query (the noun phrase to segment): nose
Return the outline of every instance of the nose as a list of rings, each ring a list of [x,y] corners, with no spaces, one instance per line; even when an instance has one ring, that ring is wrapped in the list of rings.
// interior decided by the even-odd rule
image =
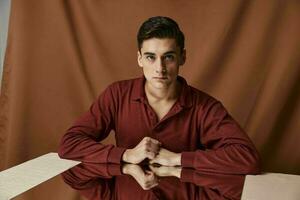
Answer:
[[[156,62],[155,69],[156,73],[161,74],[167,73],[166,72],[166,67],[164,63],[163,59],[157,59],[157,64]]]

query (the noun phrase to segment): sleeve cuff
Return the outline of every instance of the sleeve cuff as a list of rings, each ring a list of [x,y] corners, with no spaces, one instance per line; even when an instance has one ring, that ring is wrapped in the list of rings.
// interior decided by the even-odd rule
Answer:
[[[113,148],[112,148],[108,155],[107,162],[108,160],[108,163],[120,164],[122,159],[122,156],[124,152],[127,149],[119,147],[115,147]]]
[[[121,165],[115,164],[108,164],[107,167],[107,171],[110,176],[115,176],[122,175],[121,169]]]
[[[181,166],[184,167],[189,167],[193,168],[194,167],[195,153],[196,152],[182,152],[181,162]]]
[[[180,180],[183,182],[189,182],[193,183],[194,181],[193,182],[194,178],[193,179],[195,170],[191,169],[182,168],[181,174],[180,176]]]

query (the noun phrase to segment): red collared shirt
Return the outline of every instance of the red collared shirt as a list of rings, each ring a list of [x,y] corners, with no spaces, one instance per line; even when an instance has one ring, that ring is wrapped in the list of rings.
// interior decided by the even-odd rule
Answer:
[[[245,175],[233,175],[210,173],[200,173],[193,169],[182,168],[181,176],[180,179],[173,177],[159,177],[159,184],[149,190],[144,190],[134,178],[128,175],[123,175],[121,171],[122,166],[114,164],[105,164],[85,163],[68,170],[62,174],[63,180],[74,189],[75,189],[83,196],[91,200],[120,200],[118,199],[127,200],[136,199],[151,200],[166,199],[195,200],[220,200],[229,199],[233,200],[240,199],[244,183]],[[142,166],[140,166],[142,171]]]
[[[116,82],[107,87],[103,93],[94,101],[89,110],[76,121],[63,137],[59,149],[59,155],[63,158],[83,161],[93,163],[113,163],[120,164],[123,152],[127,149],[135,147],[145,136],[157,139],[162,143],[163,147],[173,152],[182,153],[181,163],[183,167],[190,167],[203,172],[211,172],[231,174],[251,174],[259,172],[258,157],[257,151],[248,137],[237,123],[228,113],[221,103],[207,94],[188,85],[184,78],[178,76],[178,81],[183,85],[178,99],[168,113],[159,121],[154,111],[149,104],[144,89],[145,79],[144,77]],[[99,142],[107,137],[111,130],[115,130],[116,145],[104,145]]]

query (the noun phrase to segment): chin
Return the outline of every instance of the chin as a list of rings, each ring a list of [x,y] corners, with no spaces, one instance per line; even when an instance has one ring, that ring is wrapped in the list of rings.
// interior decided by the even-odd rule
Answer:
[[[169,86],[165,83],[159,83],[155,82],[157,83],[152,83],[153,87],[155,87],[157,89],[163,89],[168,87]]]

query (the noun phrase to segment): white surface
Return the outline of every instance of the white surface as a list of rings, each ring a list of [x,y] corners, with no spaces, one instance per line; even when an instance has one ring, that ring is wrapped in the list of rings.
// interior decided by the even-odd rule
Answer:
[[[266,173],[261,175],[247,175],[245,181],[244,187],[241,200],[300,200],[300,175],[295,175],[275,173]]]
[[[9,18],[10,10],[10,0],[0,0],[0,87],[1,85],[2,73],[3,69],[3,65],[5,52],[6,46],[8,27]]]
[[[18,195],[59,174],[70,168],[79,164],[81,162],[63,159],[60,159],[57,153],[49,153],[34,159],[28,161],[16,166],[0,172],[0,200],[5,200],[10,199]]]

